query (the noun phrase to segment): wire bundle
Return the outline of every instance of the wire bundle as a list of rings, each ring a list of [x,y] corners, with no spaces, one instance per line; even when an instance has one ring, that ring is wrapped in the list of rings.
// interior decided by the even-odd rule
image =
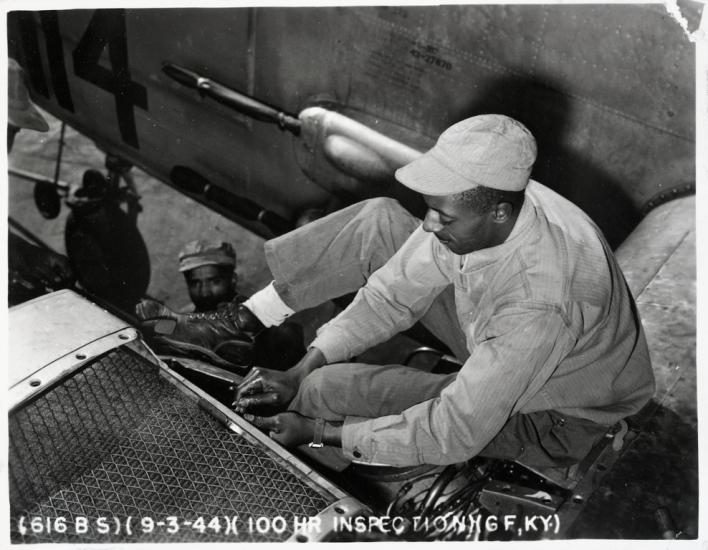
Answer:
[[[405,518],[407,528],[399,536],[408,540],[435,541],[478,540],[485,535],[481,529],[472,527],[481,523],[474,523],[472,518],[485,514],[479,503],[480,490],[490,480],[489,471],[473,460],[462,465],[449,465],[443,471],[422,475],[404,484],[388,506],[386,516],[397,516]],[[412,492],[422,484],[425,488]]]

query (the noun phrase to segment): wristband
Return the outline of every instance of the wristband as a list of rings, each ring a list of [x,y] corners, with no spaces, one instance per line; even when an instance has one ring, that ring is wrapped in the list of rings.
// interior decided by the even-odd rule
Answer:
[[[315,421],[315,425],[314,430],[313,439],[308,445],[308,447],[318,449],[323,447],[324,445],[322,441],[325,424],[325,420],[322,418],[317,418]]]

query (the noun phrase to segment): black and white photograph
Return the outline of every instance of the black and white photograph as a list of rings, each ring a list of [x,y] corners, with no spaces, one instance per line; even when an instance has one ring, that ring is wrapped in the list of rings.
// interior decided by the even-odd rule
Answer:
[[[702,0],[668,0],[662,3],[325,3],[53,2],[3,0],[3,71],[7,78],[3,220],[7,221],[4,341],[7,416],[3,478],[3,543],[129,548],[136,543],[324,543],[581,541],[582,546],[706,548],[705,479],[705,377],[697,376],[698,285],[701,182],[705,184],[708,22]]]

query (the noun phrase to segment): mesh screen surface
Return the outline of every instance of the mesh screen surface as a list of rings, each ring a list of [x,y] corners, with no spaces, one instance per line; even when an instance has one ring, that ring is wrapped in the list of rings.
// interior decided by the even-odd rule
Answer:
[[[336,499],[302,480],[283,465],[282,460],[229,431],[159,374],[158,368],[129,351],[118,348],[9,416],[10,452],[11,542],[91,542],[280,541],[292,535],[294,517],[313,516]]]

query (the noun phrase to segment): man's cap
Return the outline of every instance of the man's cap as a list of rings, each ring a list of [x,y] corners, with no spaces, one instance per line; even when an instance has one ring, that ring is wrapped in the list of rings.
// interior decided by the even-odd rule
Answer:
[[[537,153],[536,142],[533,136],[523,124],[507,116],[494,114],[488,114],[468,118],[451,126],[440,135],[436,144],[428,151],[412,162],[398,169],[395,174],[398,181],[419,193],[438,196],[454,194],[480,186],[484,186],[505,191],[520,191],[526,188]]]
[[[188,243],[183,247],[179,254],[179,271],[183,272],[207,265],[211,265],[236,266],[236,254],[230,243],[220,241],[196,240]]]
[[[13,59],[9,57],[8,64],[8,123],[16,127],[44,132],[49,131],[49,125],[38,109],[32,101],[24,81],[24,72],[21,66]]]

